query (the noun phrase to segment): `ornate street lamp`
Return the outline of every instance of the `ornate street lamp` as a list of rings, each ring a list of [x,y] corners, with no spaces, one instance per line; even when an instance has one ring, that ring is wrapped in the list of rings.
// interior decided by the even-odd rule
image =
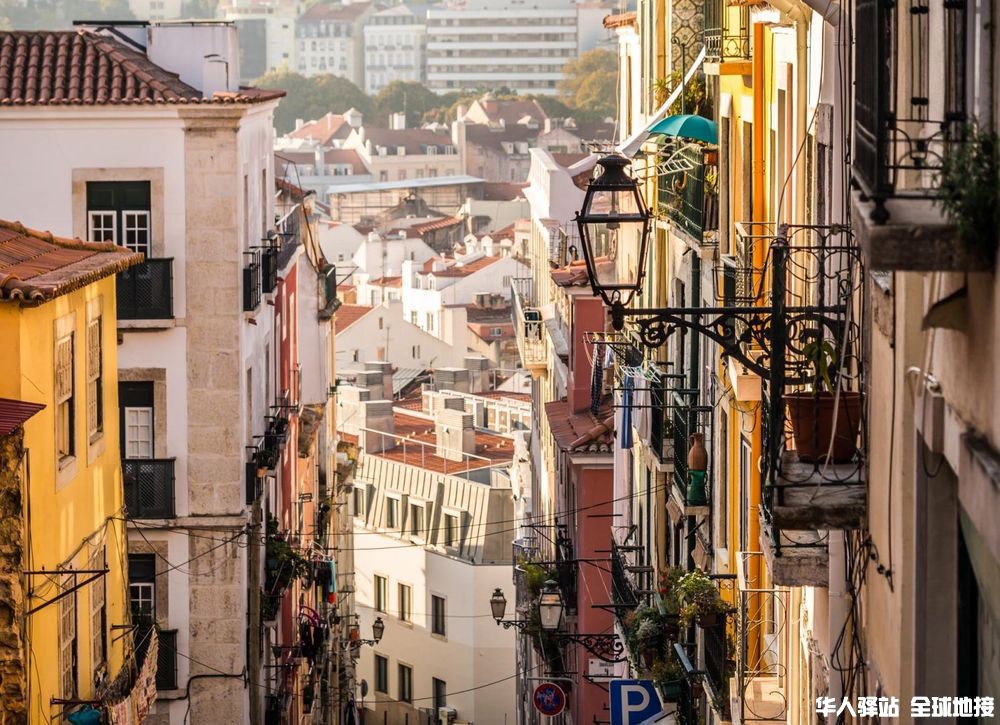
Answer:
[[[383,621],[381,617],[377,617],[372,625],[373,637],[376,644],[381,640],[384,633],[385,626]]]
[[[555,581],[549,580],[545,583],[538,602],[540,621],[542,629],[548,631],[554,631],[558,629],[562,621],[565,606],[561,594],[558,589]]]
[[[641,289],[644,277],[650,224],[650,215],[642,198],[637,181],[625,173],[630,161],[617,153],[602,157],[597,163],[601,168],[600,174],[588,183],[582,207],[577,213],[576,218],[589,279],[595,296],[599,295],[611,309],[613,326],[617,331],[624,327],[624,309]],[[615,261],[621,241],[630,237],[639,239],[639,249],[634,278],[621,281],[617,278]]]
[[[490,605],[493,618],[499,623],[500,623],[504,616],[506,608],[506,599],[501,589],[498,586],[494,591],[490,599]]]
[[[352,646],[359,647],[362,645],[374,646],[378,644],[382,638],[385,630],[385,625],[381,617],[377,617],[373,623],[372,627],[373,639],[360,639],[358,625],[352,625],[350,632],[350,643]]]

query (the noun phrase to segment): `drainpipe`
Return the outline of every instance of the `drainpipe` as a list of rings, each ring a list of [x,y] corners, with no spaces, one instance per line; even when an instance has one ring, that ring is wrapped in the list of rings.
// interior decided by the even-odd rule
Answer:
[[[828,639],[830,652],[824,653],[832,659],[833,651],[850,612],[850,605],[847,593],[847,574],[845,548],[845,532],[830,530],[828,539],[829,567],[828,604],[827,613]],[[831,665],[827,697],[832,697],[839,703],[843,695],[842,678]],[[836,725],[837,715],[831,715],[827,717],[827,725]],[[848,647],[845,643],[842,647],[841,654]]]

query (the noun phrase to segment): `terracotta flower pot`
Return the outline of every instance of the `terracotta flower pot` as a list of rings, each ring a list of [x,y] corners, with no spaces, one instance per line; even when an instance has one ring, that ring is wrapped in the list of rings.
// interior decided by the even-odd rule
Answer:
[[[836,463],[850,462],[856,453],[861,416],[862,396],[856,392],[840,392],[836,423],[834,423],[834,413],[835,399],[833,393],[824,392],[791,394],[785,396],[799,460],[806,462],[827,462],[827,453],[833,436],[833,446],[829,462]]]

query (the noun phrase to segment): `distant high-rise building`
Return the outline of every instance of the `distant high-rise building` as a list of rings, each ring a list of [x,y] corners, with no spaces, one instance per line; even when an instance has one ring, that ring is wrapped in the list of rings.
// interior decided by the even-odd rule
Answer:
[[[285,66],[290,69],[294,67],[295,23],[300,3],[296,0],[222,0],[219,6],[220,15],[227,20],[234,22],[239,31],[240,44],[241,80],[248,82],[258,78],[268,72]]]
[[[397,80],[421,82],[425,80],[424,71],[427,6],[398,5],[374,13],[368,19],[364,27],[364,40],[365,92],[376,93],[390,83]]]
[[[469,0],[461,5],[429,9],[427,16],[426,78],[428,87],[440,93],[458,90],[507,87],[524,94],[555,95],[566,62],[595,47],[602,36],[602,17],[612,6],[599,3],[577,4],[569,0],[534,0],[530,5],[524,0]]]

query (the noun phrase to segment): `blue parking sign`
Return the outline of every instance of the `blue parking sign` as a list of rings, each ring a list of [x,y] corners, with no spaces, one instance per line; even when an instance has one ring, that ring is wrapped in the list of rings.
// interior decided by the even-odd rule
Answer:
[[[653,682],[646,680],[626,680],[620,679],[609,681],[611,721],[612,725],[639,725],[663,712],[663,707]]]

